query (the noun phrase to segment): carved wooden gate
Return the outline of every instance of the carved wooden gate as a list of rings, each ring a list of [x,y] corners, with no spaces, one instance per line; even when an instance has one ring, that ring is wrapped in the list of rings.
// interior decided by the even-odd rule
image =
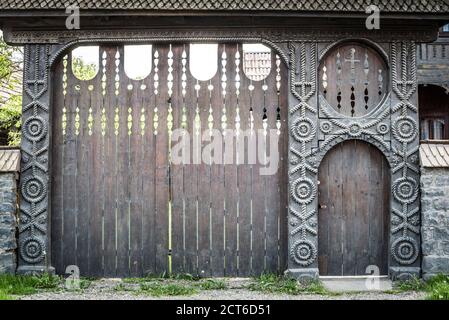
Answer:
[[[219,44],[217,55],[218,72],[208,81],[197,81],[190,70],[190,45],[178,44],[155,44],[147,58],[152,60],[152,72],[142,80],[130,80],[124,70],[126,54],[123,46],[99,46],[100,70],[92,80],[82,81],[73,75],[71,53],[62,58],[55,67],[52,146],[51,250],[52,264],[60,274],[70,265],[78,265],[82,275],[101,276],[139,276],[150,273],[157,274],[169,272],[219,276],[255,275],[265,272],[278,272],[286,270],[287,236],[286,232],[287,202],[286,162],[279,158],[279,169],[272,175],[262,175],[259,170],[266,166],[259,161],[254,163],[238,162],[236,152],[222,163],[192,152],[183,163],[174,163],[174,146],[187,134],[204,149],[217,135],[227,141],[218,140],[219,147],[226,147],[228,139],[236,147],[246,135],[238,129],[252,131],[243,141],[247,152],[257,140],[257,151],[272,148],[270,128],[280,140],[276,144],[281,155],[286,154],[287,86],[286,68],[277,55],[269,53],[243,53],[241,44]],[[249,80],[251,70],[267,77],[261,81]],[[176,129],[186,129],[178,136]],[[197,140],[201,135],[210,139]],[[276,153],[276,147],[268,152]]]
[[[368,266],[377,266],[381,275],[388,275],[388,242],[389,238],[390,182],[389,165],[382,153],[375,147],[363,141],[351,140],[335,146],[326,156],[320,165],[319,178],[319,262],[320,275],[327,276],[345,276],[366,275]]]

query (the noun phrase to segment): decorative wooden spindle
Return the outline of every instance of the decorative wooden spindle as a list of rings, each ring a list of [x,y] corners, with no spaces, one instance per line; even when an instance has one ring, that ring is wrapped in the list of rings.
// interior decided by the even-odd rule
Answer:
[[[62,133],[64,137],[66,135],[67,121],[67,110],[66,105],[67,85],[68,85],[67,80],[67,75],[68,59],[68,55],[65,55],[63,59],[63,91],[64,103],[62,111]]]
[[[195,86],[196,96],[196,100],[195,119],[195,133],[197,137],[200,136],[201,130],[201,121],[199,103],[199,92],[201,88],[198,79],[197,82]]]
[[[226,135],[227,122],[226,107],[227,79],[226,72],[227,60],[226,47],[227,46],[223,45],[223,51],[221,59],[222,69],[222,75],[221,79],[222,93],[223,104],[221,122],[221,126],[223,134],[224,135]]]
[[[341,107],[342,95],[342,68],[341,55],[339,51],[337,54],[336,69],[337,67],[337,101],[338,103],[337,108],[340,110],[342,106]]]
[[[154,83],[154,93],[155,105],[154,110],[153,123],[154,135],[158,135],[159,118],[158,114],[157,97],[159,93],[158,89],[159,85],[159,71],[158,67],[159,63],[159,52],[155,49],[154,56],[154,75],[153,79]]]
[[[187,129],[188,124],[187,119],[186,95],[187,91],[186,92],[187,84],[187,56],[186,47],[184,44],[181,63],[182,61],[182,74],[181,78],[182,96],[182,101],[183,99],[182,106],[181,127],[183,129]]]
[[[212,92],[214,88],[213,84],[212,86],[212,81],[210,81],[208,86],[207,88],[209,92],[209,110],[208,123],[209,133],[211,137],[213,133],[214,119],[213,115],[212,98]]]
[[[167,82],[169,101],[168,109],[167,122],[167,126],[169,138],[169,143],[170,143],[173,130],[173,110],[172,106],[173,84],[173,68],[174,58],[173,60],[174,55],[172,50],[172,46],[171,43],[169,47],[168,58],[168,73]]]
[[[281,113],[280,104],[281,82],[282,79],[280,65],[281,67],[281,60],[279,56],[280,55],[276,55],[276,81],[277,97],[277,101],[276,118],[276,122],[277,134],[280,135],[281,133],[281,116],[280,111]]]
[[[235,70],[236,74],[235,79],[235,91],[237,99],[236,110],[235,123],[236,135],[239,136],[240,132],[240,110],[239,103],[240,87],[241,83],[240,70],[240,62],[241,64],[240,57],[239,46],[237,43],[237,50],[235,56],[235,63],[236,67]]]
[[[107,55],[106,51],[103,51],[102,56],[102,75],[101,79],[102,95],[102,100],[101,121],[101,133],[103,137],[104,137],[106,133],[107,123],[106,111],[105,107],[105,103],[104,103],[106,95],[107,79],[106,69],[107,63]]]
[[[368,110],[369,106],[368,107],[369,97],[369,88],[368,90],[369,82],[369,76],[370,66],[368,58],[369,57],[367,52],[365,52],[364,71],[365,76],[365,80],[364,84],[365,86],[364,93],[365,109]]]
[[[120,53],[118,49],[117,50],[115,57],[115,80],[114,78],[115,84],[114,83],[115,88],[116,104],[114,120],[114,126],[115,130],[114,132],[117,137],[119,133],[120,122],[119,109],[118,102],[118,98],[120,91]]]
[[[264,78],[262,87],[263,93],[263,114],[262,119],[263,133],[265,137],[267,135],[268,125],[268,119],[266,101],[266,96],[268,88],[268,86],[266,83],[265,79]]]

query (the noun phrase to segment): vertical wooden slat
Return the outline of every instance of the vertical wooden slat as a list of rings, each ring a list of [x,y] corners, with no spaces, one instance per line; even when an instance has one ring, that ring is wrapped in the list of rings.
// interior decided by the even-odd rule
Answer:
[[[196,275],[199,273],[197,265],[197,240],[198,234],[197,223],[198,187],[198,165],[193,164],[194,155],[193,144],[196,138],[195,119],[195,110],[197,105],[195,87],[196,81],[191,73],[189,58],[189,45],[186,45],[187,59],[187,87],[186,98],[187,116],[188,120],[187,125],[187,130],[190,135],[190,144],[191,151],[190,158],[191,164],[184,166],[184,181],[185,191],[184,195],[185,199],[185,231],[184,235],[185,239],[185,272]]]
[[[120,57],[120,62],[119,71],[121,84],[119,89],[120,93],[116,101],[119,112],[118,142],[116,152],[118,162],[117,165],[117,213],[116,217],[117,221],[116,229],[117,235],[116,241],[117,259],[117,275],[129,275],[129,196],[130,192],[129,187],[130,173],[130,139],[127,126],[128,122],[128,108],[130,101],[130,93],[127,89],[123,64],[123,47],[119,47]]]
[[[215,157],[220,163],[212,163],[210,168],[211,182],[210,192],[211,196],[211,245],[211,274],[214,276],[223,276],[224,272],[224,250],[223,246],[224,236],[224,177],[223,152],[222,148],[220,157]],[[225,45],[221,44],[218,47],[217,60],[218,72],[212,80],[212,84],[214,88],[212,99],[212,104],[214,121],[213,128],[220,134],[216,136],[214,135],[213,139],[219,139],[217,143],[213,142],[216,147],[220,144],[223,149],[223,134],[221,127],[222,123],[222,111],[224,98],[222,94],[222,89],[221,82],[223,73],[222,70],[222,54],[225,49]],[[213,152],[220,152],[218,149]]]
[[[138,174],[143,172],[142,151],[143,138],[141,132],[141,110],[143,106],[143,95],[146,93],[139,88],[144,81],[135,81],[129,80],[133,88],[129,106],[132,110],[132,124],[130,140],[130,169],[129,173],[130,179],[130,197],[129,214],[130,224],[129,228],[130,234],[130,275],[134,277],[143,275],[142,266],[142,256],[141,252],[142,242],[142,225],[143,215],[141,187],[142,185],[142,174]]]
[[[105,199],[104,190],[104,180],[102,163],[104,154],[104,141],[101,130],[102,110],[104,103],[101,86],[102,70],[102,49],[100,46],[100,71],[95,80],[92,103],[93,121],[92,136],[90,137],[88,167],[89,175],[88,200],[90,211],[89,223],[88,227],[89,233],[89,276],[101,276],[103,272],[103,226],[102,222],[104,199]]]
[[[64,200],[63,209],[63,245],[63,263],[62,267],[64,271],[67,266],[76,264],[75,237],[76,199],[76,147],[75,124],[75,112],[77,100],[74,87],[75,85],[75,78],[72,71],[71,64],[71,59],[69,59],[68,72],[67,115],[67,127],[66,131],[67,135],[64,160],[63,187]]]
[[[236,161],[236,148],[235,123],[237,100],[236,90],[235,85],[236,67],[235,55],[237,51],[237,44],[226,44],[228,62],[227,63],[227,77],[228,81],[227,90],[227,97],[226,102],[228,135],[225,139],[231,143],[233,163],[225,163],[224,168],[224,196],[226,204],[226,210],[225,214],[226,218],[225,231],[225,276],[237,275],[237,234],[238,194],[237,168]],[[231,133],[232,129],[232,137],[230,137]],[[241,71],[241,63],[240,68]]]
[[[238,170],[239,200],[239,250],[238,248],[239,257],[238,272],[239,276],[249,276],[251,269],[251,193],[251,166],[247,164],[247,159],[243,163],[239,163]],[[249,80],[242,71],[241,76],[240,114],[241,120],[241,126],[242,132],[238,140],[238,150],[247,150],[247,148],[249,141],[243,138],[243,133],[250,128],[249,119],[250,115],[249,111],[250,105],[248,88],[249,84]],[[241,67],[243,71],[243,61],[244,57],[241,45],[239,48],[242,61]],[[244,155],[240,155],[241,159],[248,158]],[[240,147],[243,143],[244,148]]]
[[[168,72],[167,57],[169,49],[168,45],[162,46],[156,46],[159,51],[159,65],[160,93],[157,98],[157,104],[159,112],[159,124],[158,133],[155,138],[156,146],[156,166],[155,170],[156,184],[156,222],[154,227],[156,232],[155,239],[157,243],[156,252],[156,273],[160,274],[168,272],[168,215],[169,193],[168,151],[167,115],[168,104],[167,101],[168,97],[167,92],[167,76]]]
[[[172,228],[172,273],[177,274],[184,273],[184,245],[183,241],[184,237],[184,231],[183,233],[184,223],[184,164],[175,164],[171,163],[171,170],[170,168],[171,180]],[[184,48],[183,45],[172,45],[173,57],[173,94],[172,98],[173,120],[173,130],[181,129],[181,120],[183,103],[181,83],[182,65],[182,53]],[[180,142],[176,141],[172,141],[172,146]]]
[[[279,102],[281,117],[281,133],[279,145],[280,159],[280,168],[279,170],[280,178],[278,182],[278,188],[280,195],[280,201],[279,205],[280,209],[279,224],[279,261],[280,265],[278,271],[282,273],[287,269],[288,243],[288,197],[289,193],[288,186],[288,139],[289,135],[288,130],[288,119],[289,115],[288,108],[288,70],[284,63],[281,63],[280,67],[281,81],[281,87],[280,91]]]
[[[63,163],[65,144],[65,138],[62,131],[62,118],[64,105],[63,84],[63,61],[61,60],[56,66],[55,71],[55,76],[54,87],[55,97],[53,107],[53,117],[52,121],[53,127],[53,137],[52,141],[53,145],[52,164],[54,174],[52,176],[52,193],[51,204],[52,208],[51,223],[51,250],[52,265],[55,267],[57,275],[63,273],[63,247],[62,243],[63,235],[63,176]]]
[[[103,254],[104,260],[104,276],[108,277],[112,277],[116,276],[116,222],[115,217],[116,213],[117,177],[118,166],[116,152],[119,137],[115,135],[114,121],[115,115],[115,108],[116,104],[114,91],[115,65],[115,61],[116,47],[104,47],[107,54],[107,93],[105,106],[106,110],[107,122],[106,134],[104,138],[105,144],[104,148],[105,150],[103,159],[104,175],[104,188],[105,200],[103,216],[104,216],[104,250]]]
[[[202,157],[201,163],[198,167],[198,265],[200,275],[205,276],[211,276],[210,261],[211,252],[210,249],[210,225],[211,219],[210,215],[211,197],[211,176],[210,157],[204,152],[205,157]],[[201,88],[199,92],[199,101],[202,130],[202,151],[210,143],[204,139],[209,135],[208,125],[210,98],[208,88],[210,82],[200,82]],[[214,86],[214,90],[218,90],[220,89]]]
[[[152,72],[146,80],[147,90],[144,98],[145,118],[146,125],[142,145],[142,185],[141,183],[143,212],[142,223],[142,254],[143,258],[142,267],[143,275],[153,274],[156,272],[155,265],[156,250],[155,219],[156,215],[155,194],[156,187],[155,174],[156,157],[155,140],[153,125],[154,109],[155,105],[154,88],[154,81],[155,67],[153,62]],[[153,47],[153,54],[157,48]]]
[[[254,128],[253,139],[250,144],[256,144],[256,154],[254,155],[255,162],[252,166],[252,190],[251,194],[252,202],[252,275],[258,275],[263,272],[265,265],[265,218],[266,214],[265,207],[267,194],[272,190],[267,190],[265,184],[265,177],[260,174],[261,165],[261,161],[264,161],[264,151],[266,150],[262,121],[264,104],[263,89],[262,91],[263,81],[253,82],[254,88],[253,95],[253,106]]]
[[[265,189],[267,193],[265,201],[266,231],[265,235],[266,249],[265,263],[267,272],[274,272],[278,270],[278,229],[279,217],[281,210],[280,190],[278,188],[278,183],[282,173],[279,166],[281,159],[282,151],[280,141],[277,141],[275,151],[270,147],[275,144],[269,140],[281,138],[275,133],[276,127],[277,106],[278,102],[276,84],[276,60],[274,52],[272,52],[271,72],[265,81],[268,87],[266,96],[267,120],[268,130],[267,135],[266,150],[267,156],[270,161],[266,166],[275,169],[272,174],[264,175]],[[274,161],[278,161],[275,168]]]
[[[89,139],[87,126],[88,112],[91,101],[91,94],[88,89],[90,83],[86,81],[80,81],[80,87],[78,103],[80,124],[79,133],[76,137],[77,141],[77,149],[76,153],[77,159],[76,203],[77,213],[75,227],[76,225],[76,255],[77,265],[82,273],[89,273],[88,267],[89,251],[88,241],[89,235],[89,229],[88,227],[90,211],[89,213],[88,192],[89,181],[88,183],[88,169],[89,157],[88,150]]]

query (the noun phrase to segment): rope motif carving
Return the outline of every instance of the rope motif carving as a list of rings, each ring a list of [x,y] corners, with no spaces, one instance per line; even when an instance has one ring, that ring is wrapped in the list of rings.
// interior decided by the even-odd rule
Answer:
[[[399,114],[392,124],[392,133],[394,140],[393,151],[394,155],[392,173],[396,176],[392,188],[392,193],[397,206],[392,209],[392,228],[391,233],[393,240],[391,247],[391,254],[395,261],[402,265],[413,265],[419,257],[419,247],[418,240],[420,233],[420,227],[419,208],[416,203],[419,195],[419,187],[418,178],[419,174],[417,153],[418,149],[417,142],[418,138],[417,108],[412,101],[413,97],[417,90],[416,51],[416,44],[404,42],[399,44],[394,42],[391,47],[392,83],[393,90],[400,102],[391,109],[393,113]],[[397,60],[400,55],[400,64]]]
[[[290,92],[299,103],[290,107],[289,111],[291,116],[290,133],[291,139],[290,150],[290,165],[289,169],[290,183],[290,213],[289,224],[290,246],[290,259],[296,264],[302,267],[307,267],[315,263],[317,256],[317,247],[316,243],[317,231],[317,220],[316,211],[313,205],[317,195],[317,189],[316,179],[312,179],[310,175],[315,177],[318,169],[309,161],[312,154],[312,144],[317,135],[316,118],[317,110],[308,103],[316,92],[316,59],[317,47],[315,43],[303,43],[297,44],[290,44]],[[299,56],[299,65],[296,61]]]
[[[46,255],[47,211],[48,181],[48,125],[49,109],[46,95],[48,91],[49,64],[50,46],[25,46],[24,94],[23,117],[24,121],[23,130],[22,153],[21,214],[19,230],[20,238],[19,251],[21,259],[29,264],[37,264],[42,262]]]

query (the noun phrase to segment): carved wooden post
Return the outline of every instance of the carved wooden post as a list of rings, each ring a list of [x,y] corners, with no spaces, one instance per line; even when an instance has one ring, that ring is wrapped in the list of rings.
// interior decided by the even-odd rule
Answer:
[[[289,99],[289,205],[288,225],[289,251],[288,270],[291,275],[298,278],[317,278],[319,273],[317,259],[318,254],[317,205],[318,198],[317,177],[317,164],[312,151],[317,145],[317,128],[318,118],[317,97],[317,44],[312,42],[289,43],[290,59],[290,69],[289,84],[290,88]]]
[[[19,273],[39,273],[52,271],[49,265],[49,212],[50,208],[49,201],[50,184],[49,177],[49,167],[50,117],[50,103],[51,99],[50,80],[50,66],[49,61],[52,47],[48,45],[26,45],[24,50],[25,58],[24,64],[22,141],[21,148],[22,153],[21,180],[20,188],[21,192],[19,235]]]
[[[394,279],[403,279],[414,275],[419,276],[421,271],[420,264],[420,222],[419,199],[419,176],[418,157],[419,143],[417,78],[416,51],[416,44],[412,42],[404,42],[400,43],[392,43],[391,47],[392,103],[392,200],[390,244],[391,257],[390,262],[390,276]]]

